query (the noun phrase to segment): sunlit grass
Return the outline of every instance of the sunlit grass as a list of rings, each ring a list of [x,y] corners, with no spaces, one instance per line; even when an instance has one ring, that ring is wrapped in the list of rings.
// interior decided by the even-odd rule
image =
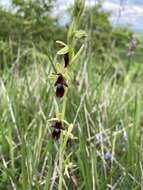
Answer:
[[[68,169],[64,173],[63,189],[97,189],[101,190],[110,189],[141,189],[143,172],[142,167],[143,160],[142,133],[142,112],[143,106],[142,97],[143,89],[142,85],[143,79],[143,65],[134,62],[131,66],[129,71],[121,73],[120,77],[116,75],[116,69],[113,69],[113,65],[109,66],[108,71],[105,76],[106,66],[105,69],[99,68],[98,64],[89,59],[83,55],[78,63],[79,67],[76,73],[76,81],[69,94],[69,101],[67,107],[66,118],[70,122],[74,124],[73,133],[75,139],[70,141],[67,147],[66,152],[63,156],[64,161],[64,167]],[[0,81],[1,90],[0,94],[1,98],[0,118],[0,140],[1,144],[0,149],[0,190],[19,189],[58,189],[58,169],[59,156],[58,158],[59,143],[55,141],[51,138],[51,131],[48,121],[54,113],[54,107],[57,103],[57,99],[53,96],[54,92],[49,76],[52,71],[48,56],[37,55],[31,66],[24,71],[20,71],[12,69],[2,75]],[[122,62],[124,68],[124,59]]]

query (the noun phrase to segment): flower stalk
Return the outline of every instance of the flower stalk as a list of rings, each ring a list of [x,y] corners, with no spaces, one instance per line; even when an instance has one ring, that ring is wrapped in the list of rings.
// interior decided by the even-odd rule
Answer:
[[[68,98],[68,92],[71,84],[72,84],[71,80],[72,70],[72,65],[78,58],[82,52],[84,48],[83,44],[77,53],[75,53],[74,48],[75,41],[81,38],[86,36],[84,31],[78,30],[80,31],[77,30],[81,16],[83,12],[85,4],[85,0],[75,0],[74,2],[73,13],[72,18],[73,16],[73,20],[69,28],[67,35],[67,44],[64,42],[60,41],[56,41],[62,48],[56,53],[64,58],[63,59],[64,65],[61,66],[61,64],[57,64],[56,71],[56,78],[54,86],[55,86],[55,94],[57,98],[61,101],[62,105],[62,106],[59,111],[59,112],[54,120],[55,123],[51,126],[53,128],[53,132],[52,137],[56,140],[60,139],[59,156],[59,179],[58,190],[62,190],[63,175],[64,169],[64,160],[66,145],[68,140],[71,135],[73,127],[73,125],[68,123],[65,118],[66,118],[66,109]]]

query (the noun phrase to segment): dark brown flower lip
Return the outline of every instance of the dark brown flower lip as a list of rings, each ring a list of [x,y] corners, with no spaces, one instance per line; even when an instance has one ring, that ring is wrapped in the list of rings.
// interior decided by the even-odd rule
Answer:
[[[56,86],[56,97],[62,98],[63,97],[65,92],[65,88],[63,87],[68,87],[67,83],[66,83],[64,78],[62,74],[58,74],[57,80],[56,81],[54,85]]]
[[[50,126],[55,129],[61,129],[59,130],[64,129],[63,127],[63,125],[61,121],[57,121],[52,125]]]
[[[56,121],[51,127],[54,129],[52,133],[52,135],[53,139],[58,140],[60,138],[61,130],[65,130],[64,129],[63,125],[61,121]]]
[[[59,84],[63,85],[67,87],[69,85],[67,85],[63,76],[61,73],[59,73],[57,79],[55,83],[55,87],[56,86]]]
[[[60,98],[64,96],[65,90],[63,85],[59,84],[56,86],[56,97],[60,97]]]
[[[55,129],[52,133],[52,138],[56,140],[58,140],[60,138],[61,130],[57,131]]]
[[[69,53],[65,53],[67,54],[64,54],[64,63],[65,63],[64,67],[66,68],[69,64]]]

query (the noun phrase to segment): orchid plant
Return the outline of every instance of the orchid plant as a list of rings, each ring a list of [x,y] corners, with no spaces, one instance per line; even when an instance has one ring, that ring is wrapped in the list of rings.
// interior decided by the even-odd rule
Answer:
[[[55,95],[62,105],[56,114],[56,118],[53,118],[48,121],[52,123],[51,128],[53,129],[52,134],[53,139],[60,141],[59,146],[59,186],[58,190],[62,190],[62,186],[63,174],[66,167],[63,163],[66,145],[69,138],[75,138],[72,134],[73,124],[71,124],[65,119],[66,117],[66,107],[68,99],[68,94],[70,90],[70,86],[72,85],[72,77],[73,71],[72,67],[76,62],[80,56],[84,49],[84,44],[82,44],[77,52],[75,52],[75,45],[78,40],[87,36],[85,31],[81,30],[78,30],[79,22],[85,6],[85,0],[75,0],[74,2],[73,13],[72,17],[73,19],[67,33],[67,38],[66,43],[62,41],[56,41],[56,42],[61,48],[57,53],[58,56],[62,56],[62,63],[58,63],[55,65],[53,65],[54,71],[54,80]]]

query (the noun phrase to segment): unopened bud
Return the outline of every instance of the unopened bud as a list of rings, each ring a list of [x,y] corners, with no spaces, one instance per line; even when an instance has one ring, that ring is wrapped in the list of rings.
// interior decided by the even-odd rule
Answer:
[[[74,7],[74,9],[73,16],[76,17],[82,16],[81,15],[84,9],[85,4],[85,0],[75,0]]]

